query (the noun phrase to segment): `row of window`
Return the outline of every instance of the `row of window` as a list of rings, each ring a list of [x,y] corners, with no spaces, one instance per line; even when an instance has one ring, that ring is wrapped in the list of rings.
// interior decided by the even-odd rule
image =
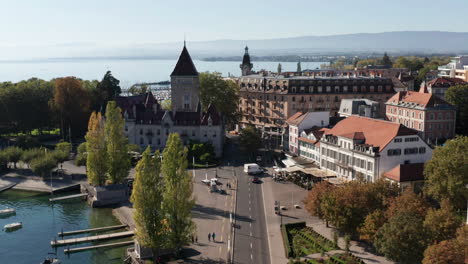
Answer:
[[[404,155],[421,154],[427,153],[426,152],[426,148],[424,147],[415,147],[413,148],[405,148],[404,151]],[[387,155],[390,156],[397,156],[401,155],[401,149],[390,149],[388,150],[387,151]]]

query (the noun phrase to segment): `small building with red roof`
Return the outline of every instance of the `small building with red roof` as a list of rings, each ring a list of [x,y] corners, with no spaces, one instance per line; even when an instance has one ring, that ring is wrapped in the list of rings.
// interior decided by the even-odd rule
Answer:
[[[418,131],[408,128],[401,124],[387,121],[356,116],[350,116],[336,124],[332,129],[325,131],[320,140],[320,167],[327,171],[335,173],[337,177],[343,180],[354,180],[360,178],[373,182],[381,177],[386,172],[401,164],[423,163],[431,158],[432,154],[432,148],[418,135]]]
[[[448,89],[449,88],[456,85],[467,85],[468,83],[462,79],[458,78],[450,77],[438,77],[436,78],[431,80],[427,82],[423,82],[421,85],[422,90],[423,89],[427,89],[427,92],[436,96],[442,99],[445,99],[445,94]],[[426,88],[423,87],[426,86]]]
[[[324,127],[329,125],[330,115],[328,111],[323,111],[321,112],[304,112],[306,113],[298,112],[289,118],[288,118],[286,122],[289,127],[288,132],[289,152],[296,155],[299,155],[299,137],[302,132],[307,129],[314,127]]]
[[[424,167],[424,163],[410,163],[408,164],[400,164],[396,166],[392,169],[384,173],[385,179],[390,181],[398,185],[403,190],[408,188],[417,193],[421,192],[424,182],[424,173],[423,175]]]
[[[427,87],[422,86],[419,92],[411,91],[398,92],[386,102],[386,116],[387,120],[404,125],[407,127],[417,130],[422,138],[430,142],[435,142],[438,140],[453,138],[455,135],[456,108],[437,96],[427,92]]]

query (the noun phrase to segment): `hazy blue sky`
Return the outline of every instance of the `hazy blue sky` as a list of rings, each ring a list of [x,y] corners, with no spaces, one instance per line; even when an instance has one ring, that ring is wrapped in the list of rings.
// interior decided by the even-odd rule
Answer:
[[[283,0],[239,0],[235,1],[193,0],[188,1],[174,0],[91,0],[24,0],[12,1],[0,0],[0,57],[10,57],[16,53],[30,54],[33,52],[46,54],[53,53],[60,54],[63,50],[89,47],[95,45],[109,46],[174,41],[182,41],[185,32],[188,41],[223,39],[256,39],[286,37],[308,35],[324,35],[371,32],[418,30],[468,31],[468,0],[447,0],[443,1],[421,0]]]

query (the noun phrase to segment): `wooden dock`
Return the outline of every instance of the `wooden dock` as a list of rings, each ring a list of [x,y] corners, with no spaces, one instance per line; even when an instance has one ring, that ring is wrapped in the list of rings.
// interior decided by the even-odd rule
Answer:
[[[115,247],[129,245],[134,244],[134,243],[133,239],[132,241],[128,241],[112,243],[99,245],[83,247],[75,248],[70,248],[64,249],[64,253],[69,254],[83,251],[88,250],[100,248],[111,247]]]
[[[66,186],[53,189],[52,191],[53,195],[55,193],[65,192],[74,191],[79,191],[80,189],[81,184],[79,183],[75,184],[73,184]]]
[[[124,228],[129,227],[126,225],[114,225],[116,226],[111,226],[95,228],[81,230],[62,232],[58,233],[58,237],[59,236],[63,237],[64,236],[80,234],[84,233],[95,232],[99,232],[112,230]]]
[[[0,187],[0,192],[2,192],[12,188],[18,184],[16,183],[10,183],[6,185]]]
[[[79,193],[81,194],[77,194],[65,196],[54,198],[50,198],[49,201],[54,202],[52,201],[57,201],[69,199],[83,197],[85,197],[89,195],[85,193]]]
[[[122,232],[107,234],[98,235],[85,237],[73,238],[62,240],[55,240],[51,241],[51,246],[55,247],[68,245],[70,244],[74,244],[90,242],[95,241],[113,239],[127,237],[132,236],[134,235],[134,231],[125,231],[123,232]]]

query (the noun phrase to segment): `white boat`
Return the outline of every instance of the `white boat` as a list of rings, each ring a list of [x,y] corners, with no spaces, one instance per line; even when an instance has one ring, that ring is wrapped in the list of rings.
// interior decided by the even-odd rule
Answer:
[[[56,257],[47,257],[43,262],[42,260],[41,264],[61,264],[60,260]],[[54,253],[48,253],[51,255],[57,255]]]
[[[3,229],[5,230],[3,231],[12,231],[22,228],[22,222],[15,222],[17,223],[13,223],[5,225]]]
[[[16,210],[12,208],[6,208],[8,209],[4,209],[0,210],[0,216],[5,216],[13,214],[17,213],[16,212]]]

